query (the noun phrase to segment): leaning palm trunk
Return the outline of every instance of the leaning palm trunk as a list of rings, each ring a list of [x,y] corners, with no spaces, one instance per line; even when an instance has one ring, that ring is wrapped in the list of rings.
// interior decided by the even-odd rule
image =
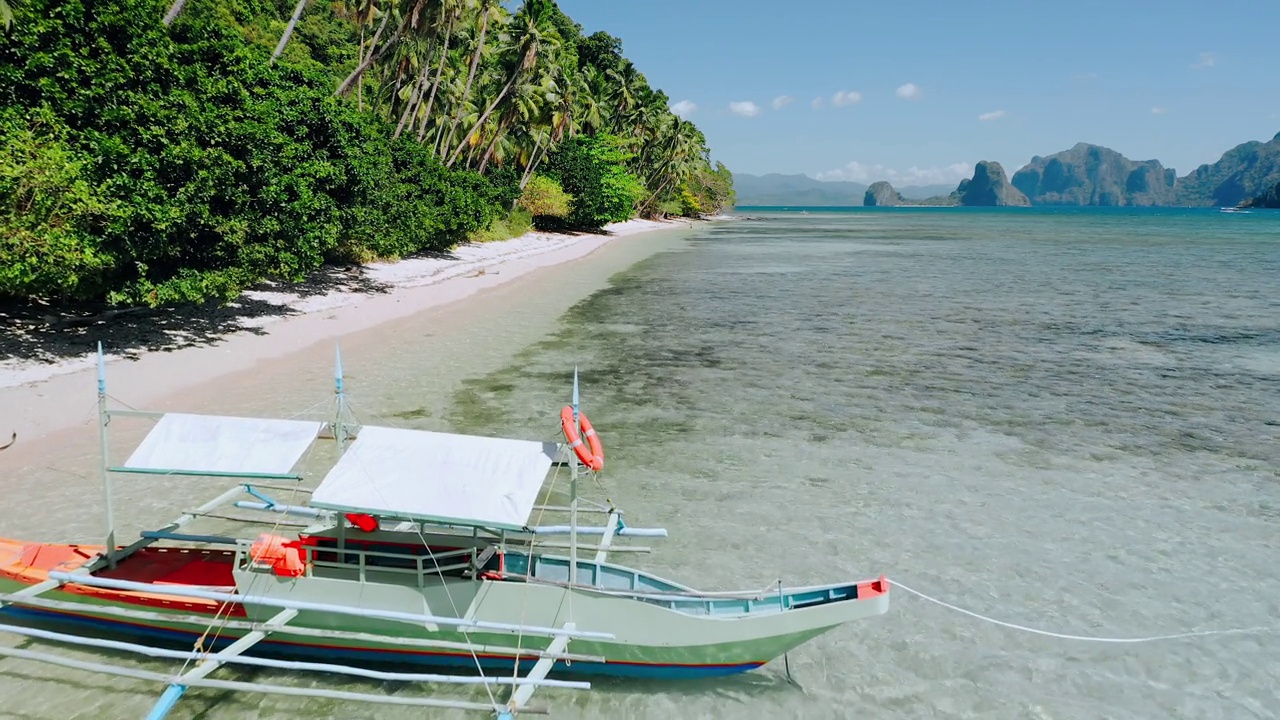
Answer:
[[[484,45],[489,19],[489,12],[484,12],[481,29],[472,58],[468,75],[461,100],[458,105],[458,111],[452,121],[446,138],[442,145],[438,148],[438,152],[444,153],[453,143],[457,126],[463,117]]]
[[[453,18],[451,17],[446,29],[443,46],[435,78],[432,85],[425,113],[422,120],[417,139],[420,143],[424,140],[439,85],[441,81],[444,68],[448,60],[449,43],[453,29]]]
[[[271,57],[271,63],[274,63],[277,58],[282,54],[309,0],[299,0],[296,6],[288,24],[282,36]]]
[[[421,91],[425,82],[426,77],[429,72],[429,66],[424,63],[418,78],[414,83],[410,93],[410,97],[401,116],[397,126],[393,134],[393,138],[398,138],[401,134],[410,118],[413,116],[421,102]]]
[[[668,186],[675,177],[674,174],[669,176],[649,198],[645,202],[641,204],[639,209],[642,214],[649,209],[652,204]]]
[[[390,18],[389,12],[384,17],[371,41],[368,55],[360,64],[339,86],[334,95],[343,95],[348,92],[353,84],[362,77],[365,71],[378,59],[383,55],[390,46],[390,42],[378,49],[378,42]],[[398,37],[408,20],[407,16],[401,21],[392,38]]]
[[[171,25],[184,8],[187,0],[175,0],[163,18],[164,25],[169,26]]]
[[[492,159],[503,136],[509,126],[509,123],[500,121],[492,141],[486,150],[481,160],[478,172],[483,173]]]
[[[519,184],[520,189],[523,190],[531,179],[535,168],[540,161],[539,152],[541,145],[541,135],[535,139],[535,145],[524,173]]]
[[[486,109],[474,125],[472,129],[481,127],[510,91],[519,77],[520,72],[518,71],[512,75],[508,82],[502,89],[494,100]],[[450,167],[455,163],[462,151],[468,144],[468,138],[465,136],[463,140],[452,154],[446,165]]]

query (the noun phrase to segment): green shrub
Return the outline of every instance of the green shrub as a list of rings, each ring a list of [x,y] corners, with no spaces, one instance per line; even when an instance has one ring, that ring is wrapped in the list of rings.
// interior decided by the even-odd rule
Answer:
[[[621,141],[606,135],[591,137],[579,135],[565,141],[550,154],[544,169],[545,174],[559,183],[563,190],[573,196],[572,212],[559,223],[548,222],[547,226],[558,225],[583,229],[597,229],[609,223],[627,220],[633,215],[636,203],[644,196],[645,190],[642,182],[626,170],[625,163],[631,156],[621,148]]]
[[[488,228],[471,234],[469,241],[479,243],[501,241],[521,236],[533,229],[533,217],[526,211],[518,207],[510,211],[506,216],[494,220]]]
[[[527,184],[518,201],[519,206],[526,210],[534,217],[543,217],[563,219],[570,215],[573,199],[569,194],[565,193],[558,182],[552,178],[540,175],[534,175]]]
[[[80,296],[97,294],[103,286],[103,277],[113,266],[116,259],[103,249],[96,235],[118,209],[119,203],[104,196],[100,189],[85,178],[83,170],[87,160],[75,152],[66,142],[66,128],[58,123],[45,107],[28,119],[8,112],[0,122],[0,295],[30,294]]]

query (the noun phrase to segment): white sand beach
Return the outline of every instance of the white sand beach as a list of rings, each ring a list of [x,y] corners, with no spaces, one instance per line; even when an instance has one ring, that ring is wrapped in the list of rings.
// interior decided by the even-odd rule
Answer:
[[[69,356],[0,358],[0,406],[3,410],[3,441],[16,431],[22,446],[83,423],[86,404],[91,402],[95,360],[91,338],[104,340],[113,392],[143,405],[171,395],[190,385],[201,384],[313,346],[431,309],[461,301],[541,269],[583,258],[611,241],[651,231],[689,227],[690,221],[632,220],[607,226],[602,234],[564,234],[533,232],[505,241],[460,246],[446,256],[414,258],[331,272],[327,283],[252,290],[222,311],[228,315],[212,328],[188,329],[202,324],[203,318],[177,319],[173,326],[163,328],[163,342],[119,351],[110,319],[85,334],[83,353]]]

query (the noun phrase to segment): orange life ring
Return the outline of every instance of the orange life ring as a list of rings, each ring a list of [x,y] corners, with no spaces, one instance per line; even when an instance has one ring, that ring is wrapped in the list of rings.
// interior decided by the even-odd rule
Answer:
[[[574,411],[572,406],[565,406],[561,413],[561,422],[563,434],[581,462],[589,469],[595,472],[602,471],[604,464],[604,455],[600,439],[587,417],[582,413],[578,412],[578,422],[574,423]],[[581,436],[578,434],[581,427]]]

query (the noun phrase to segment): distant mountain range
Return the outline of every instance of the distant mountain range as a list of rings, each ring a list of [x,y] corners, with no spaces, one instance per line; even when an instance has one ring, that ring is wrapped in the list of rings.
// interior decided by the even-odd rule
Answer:
[[[1203,165],[1182,178],[1156,160],[1134,161],[1109,148],[1083,143],[1046,157],[1035,157],[1008,181],[998,163],[979,163],[974,178],[963,181],[958,189],[939,185],[897,188],[882,180],[869,186],[852,182],[821,182],[803,175],[733,175],[739,205],[792,205],[825,206],[949,204],[986,205],[1154,206],[1234,206],[1246,203],[1256,207],[1275,207],[1280,195],[1280,133],[1268,142],[1248,141],[1228,151],[1216,163]],[[968,186],[977,181],[984,188],[980,194]]]
[[[841,181],[820,181],[801,174],[787,175],[774,173],[763,175],[755,175],[735,173],[733,179],[738,205],[861,206],[868,186],[860,183]],[[897,191],[907,199],[922,199],[950,193],[954,188],[948,185],[905,186]]]

